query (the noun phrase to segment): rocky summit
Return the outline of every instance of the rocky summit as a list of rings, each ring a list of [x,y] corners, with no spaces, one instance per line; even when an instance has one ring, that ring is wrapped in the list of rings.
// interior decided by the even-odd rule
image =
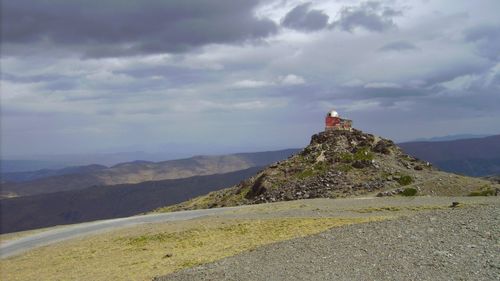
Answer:
[[[486,190],[491,193],[497,192],[497,186],[488,181],[441,172],[434,168],[430,163],[422,161],[403,152],[393,141],[354,129],[352,130],[330,130],[313,135],[309,145],[300,152],[283,161],[274,163],[249,179],[242,182],[235,186],[208,194],[165,209],[173,210],[207,208],[314,198],[334,198],[367,195],[374,196],[413,195],[469,195],[473,192],[480,192]]]

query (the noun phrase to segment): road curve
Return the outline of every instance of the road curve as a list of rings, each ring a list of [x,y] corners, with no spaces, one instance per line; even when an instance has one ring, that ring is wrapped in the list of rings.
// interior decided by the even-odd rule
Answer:
[[[116,229],[131,226],[147,223],[157,223],[162,222],[186,220],[203,216],[217,214],[231,209],[240,208],[242,207],[227,207],[221,208],[175,212],[135,216],[131,217],[96,221],[66,226],[34,234],[17,239],[10,240],[7,242],[0,244],[0,258],[5,258],[25,252],[35,248],[78,237]]]

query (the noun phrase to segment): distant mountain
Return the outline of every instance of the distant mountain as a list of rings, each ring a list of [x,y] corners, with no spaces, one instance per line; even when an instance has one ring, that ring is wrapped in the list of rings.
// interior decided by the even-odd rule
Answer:
[[[32,171],[18,172],[5,173],[1,175],[2,182],[20,182],[31,181],[43,178],[55,176],[59,176],[73,174],[85,174],[95,172],[109,168],[102,165],[93,164],[95,165],[80,166],[68,167],[60,169],[44,169]]]
[[[310,144],[299,153],[288,159],[270,166],[249,179],[229,188],[213,192],[174,206],[170,206],[158,211],[186,210],[253,204],[313,198],[335,198],[364,195],[389,196],[400,194],[409,196],[417,195],[462,196],[475,192],[496,193],[497,186],[485,180],[451,174],[437,170],[430,164],[417,159],[405,153],[392,141],[357,130],[343,131],[324,131],[312,136]]]
[[[179,179],[145,182],[137,184],[126,184],[111,186],[101,186],[69,191],[35,195],[1,200],[0,205],[1,215],[0,232],[5,233],[64,224],[76,223],[95,220],[130,216],[149,211],[159,207],[178,203],[209,192],[233,185],[257,173],[262,168],[256,167],[224,174],[200,176]]]
[[[93,186],[122,184],[169,179],[185,178],[195,176],[232,172],[258,166],[264,166],[286,158],[299,150],[296,149],[288,149],[286,150],[236,154],[217,156],[197,156],[190,158],[160,162],[138,161],[123,163],[108,168],[97,165],[69,168],[55,171],[51,170],[23,173],[5,173],[2,178],[19,181],[3,183],[1,193],[2,197],[22,196],[63,191],[82,189]],[[31,177],[34,180],[23,181]]]
[[[479,138],[434,142],[414,142],[400,143],[399,146],[407,153],[424,160],[432,163],[436,166],[445,171],[457,173],[472,176],[482,176],[500,174],[500,135]]]
[[[50,169],[61,169],[66,167],[83,166],[91,165],[95,164],[107,166],[112,166],[119,163],[128,162],[136,160],[143,160],[156,162],[189,157],[192,154],[182,153],[168,153],[164,152],[154,153],[148,153],[140,151],[133,151],[129,152],[101,153],[73,154],[39,155],[17,155],[3,156],[1,160],[1,165],[0,170],[2,173],[21,172]]]
[[[37,160],[19,160],[1,159],[0,164],[0,172],[1,174],[17,172],[22,172],[39,170],[44,169],[61,169],[69,165],[66,163],[53,161]]]
[[[460,134],[456,135],[451,135],[436,137],[426,138],[422,138],[416,139],[410,142],[423,142],[421,141],[430,142],[448,141],[455,140],[468,139],[479,138],[483,138],[492,135],[466,134]]]

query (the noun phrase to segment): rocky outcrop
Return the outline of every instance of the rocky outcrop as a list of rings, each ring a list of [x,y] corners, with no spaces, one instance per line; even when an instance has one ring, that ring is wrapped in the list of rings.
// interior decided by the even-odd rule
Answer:
[[[411,183],[414,172],[433,169],[430,165],[403,153],[392,141],[364,133],[358,130],[351,131],[328,131],[313,135],[310,144],[298,154],[286,160],[271,166],[255,177],[235,187],[235,192],[245,194],[246,203],[259,203],[314,198],[328,198],[343,197],[378,191],[390,188],[397,189],[401,186]],[[402,177],[406,178],[408,182],[400,182]]]
[[[474,183],[472,179],[444,173],[436,170],[428,163],[406,154],[390,140],[369,134],[353,129],[352,131],[342,130],[333,130],[319,133],[312,136],[309,145],[297,154],[290,157],[286,160],[274,163],[253,177],[237,185],[176,206],[172,210],[230,206],[314,198],[336,198],[371,194],[375,196],[382,196],[426,194],[430,195],[441,194],[448,192],[454,195],[466,195],[476,185],[483,184],[487,181]],[[455,184],[464,187],[458,191],[454,192]]]

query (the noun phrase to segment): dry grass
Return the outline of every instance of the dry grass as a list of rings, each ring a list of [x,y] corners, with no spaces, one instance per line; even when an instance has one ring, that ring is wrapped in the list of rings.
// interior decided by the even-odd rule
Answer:
[[[381,220],[384,217],[369,217],[344,219],[334,218],[293,218],[256,220],[200,219],[191,221],[149,225],[120,230],[83,239],[69,241],[31,251],[26,254],[1,261],[2,280],[149,280],[154,276],[167,274],[188,267],[210,262],[256,248],[267,244],[318,233],[334,227],[350,224]]]

